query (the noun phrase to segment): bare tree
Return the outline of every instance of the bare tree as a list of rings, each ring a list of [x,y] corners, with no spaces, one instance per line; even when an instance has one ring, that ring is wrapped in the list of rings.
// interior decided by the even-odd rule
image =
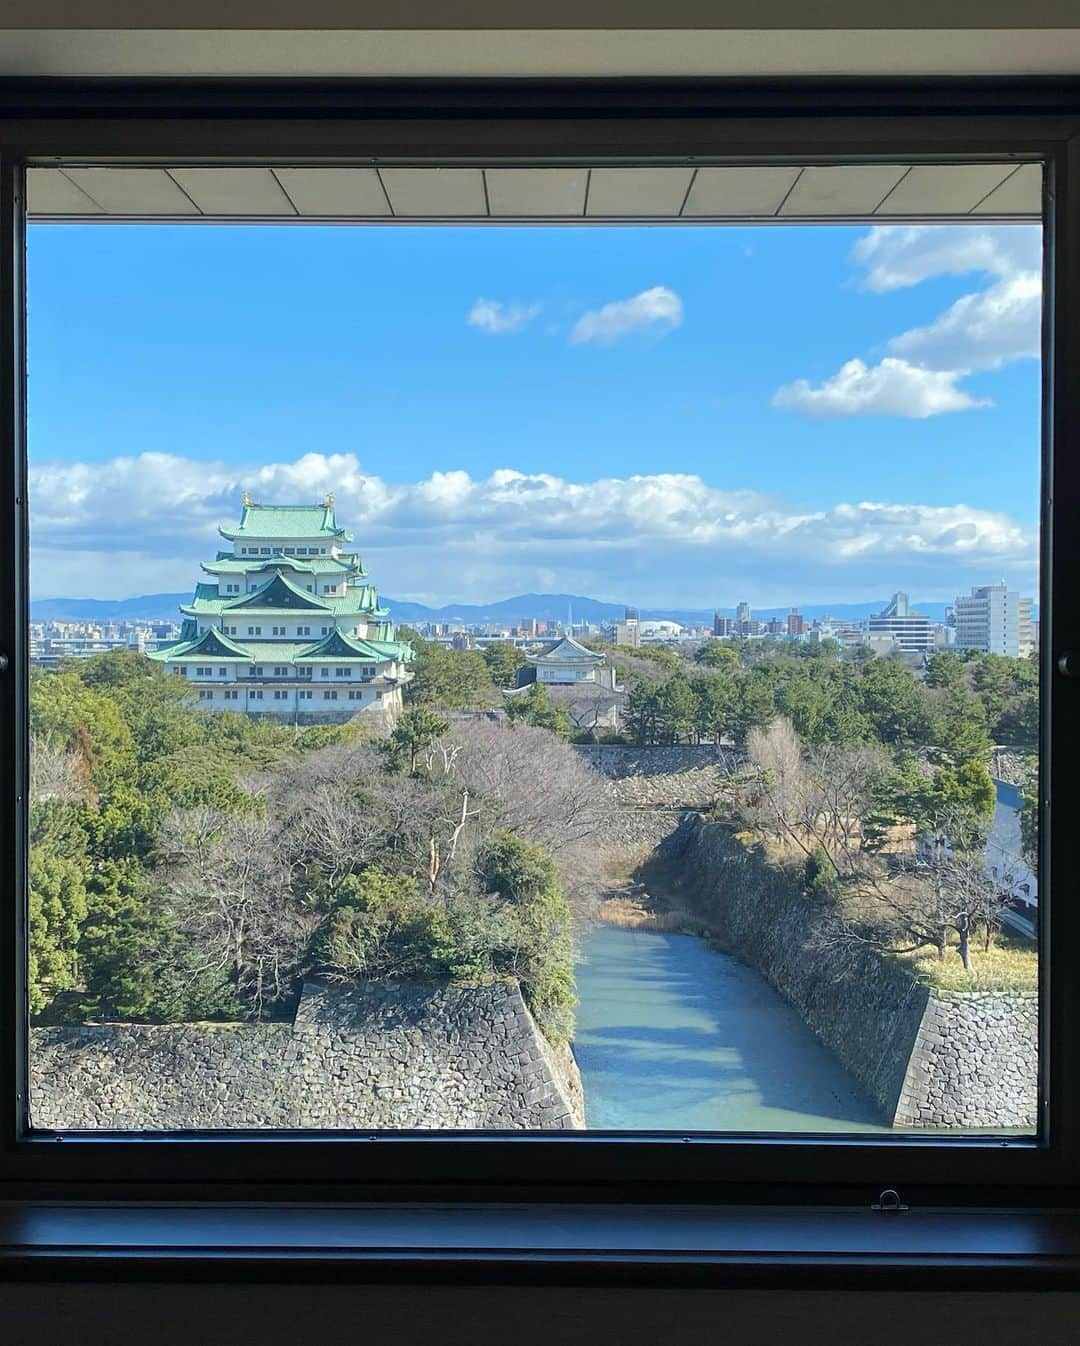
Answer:
[[[85,762],[80,754],[56,742],[51,735],[33,734],[30,740],[30,799],[35,802],[50,799],[69,801],[86,797],[90,788]]]

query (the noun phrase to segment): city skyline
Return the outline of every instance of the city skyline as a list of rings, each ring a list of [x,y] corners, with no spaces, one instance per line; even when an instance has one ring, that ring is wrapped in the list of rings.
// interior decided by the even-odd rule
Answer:
[[[177,592],[245,488],[265,503],[307,502],[332,491],[361,552],[395,595],[431,606],[492,601],[492,593],[569,592],[647,607],[709,608],[727,593],[764,607],[876,601],[899,587],[935,603],[998,580],[1036,594],[1039,229],[1029,226],[728,229],[351,230],[37,225],[30,234],[31,583],[35,597]]]

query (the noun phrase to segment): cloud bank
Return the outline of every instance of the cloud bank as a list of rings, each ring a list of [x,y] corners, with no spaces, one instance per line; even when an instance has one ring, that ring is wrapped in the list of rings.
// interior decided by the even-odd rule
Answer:
[[[1011,361],[1039,356],[1041,324],[1040,230],[1032,226],[878,226],[856,243],[851,260],[864,269],[863,288],[877,294],[907,288],[938,276],[977,272],[995,278],[986,288],[963,296],[928,324],[897,335],[887,342],[890,355],[872,367],[857,358],[846,362],[838,372],[817,385],[800,378],[776,391],[773,406],[817,418],[879,415],[917,418],[990,406],[993,402],[970,395],[956,384],[972,372],[998,369]]]
[[[907,587],[926,598],[952,598],[961,587],[1006,576],[1030,589],[1035,568],[1035,540],[1030,530],[1006,515],[958,504],[946,506],[841,500],[825,510],[807,510],[779,497],[712,487],[693,474],[665,473],[575,482],[555,475],[500,469],[481,479],[461,470],[434,473],[420,482],[394,483],[365,472],[354,454],[307,454],[293,461],[245,467],[151,453],[92,464],[39,464],[30,473],[33,594],[112,597],[193,587],[200,563],[222,546],[216,526],[237,519],[243,489],[267,504],[313,501],[334,490],[339,522],[351,530],[378,586],[394,596],[428,602],[483,601],[536,589],[576,592],[646,605],[726,606],[747,595],[760,602],[859,600]]]

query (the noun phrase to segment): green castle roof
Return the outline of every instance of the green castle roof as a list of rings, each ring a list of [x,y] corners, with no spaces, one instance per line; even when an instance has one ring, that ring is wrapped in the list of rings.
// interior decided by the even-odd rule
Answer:
[[[308,639],[296,641],[248,641],[228,637],[216,630],[211,630],[195,641],[179,641],[150,653],[149,657],[160,662],[198,661],[207,658],[265,666],[292,664],[308,661],[335,660],[346,662],[379,663],[394,659],[409,663],[413,657],[412,647],[407,642],[391,641],[367,641],[346,636],[340,632],[335,632],[314,642]]]
[[[210,574],[221,575],[248,574],[270,569],[287,568],[306,574],[350,574],[362,577],[368,573],[354,554],[337,556],[303,557],[288,556],[279,551],[267,557],[250,559],[236,557],[231,553],[219,553],[215,561],[202,563],[203,570]]]
[[[263,610],[268,609],[292,611],[298,610],[327,612],[328,608],[321,598],[298,587],[278,570],[257,589],[247,594],[224,599],[222,605],[222,611],[257,609]]]
[[[337,526],[332,497],[328,497],[323,504],[307,506],[299,505],[261,505],[249,502],[245,497],[240,523],[234,527],[222,527],[218,530],[224,538],[231,541],[243,538],[338,538],[351,542],[352,535]]]
[[[268,586],[247,595],[221,597],[217,593],[216,586],[209,584],[199,584],[192,602],[181,607],[181,612],[188,616],[218,616],[242,610],[245,615],[287,615],[291,612],[308,611],[317,616],[325,614],[342,617],[355,616],[387,616],[388,610],[379,608],[376,590],[371,585],[349,586],[343,596],[316,596],[297,590],[307,602],[273,603],[271,595],[267,595]],[[251,602],[260,595],[265,595],[259,602]]]

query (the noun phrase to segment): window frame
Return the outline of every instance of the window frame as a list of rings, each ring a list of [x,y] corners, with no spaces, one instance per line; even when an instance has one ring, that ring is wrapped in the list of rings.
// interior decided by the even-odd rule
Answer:
[[[228,1200],[257,1192],[335,1200],[361,1194],[507,1196],[539,1201],[578,1192],[599,1200],[855,1203],[889,1186],[918,1203],[1027,1206],[1074,1204],[1080,1183],[1080,1072],[1065,1067],[1080,1054],[1080,982],[1067,974],[1080,960],[1080,914],[1052,896],[1070,890],[1068,857],[1054,849],[1049,804],[1066,820],[1080,813],[1080,782],[1070,770],[1070,746],[1080,748],[1080,684],[1055,672],[1058,658],[1080,640],[1080,570],[1080,530],[1066,526],[1080,504],[1080,429],[1080,97],[1068,86],[1025,81],[888,82],[855,85],[634,82],[429,85],[298,84],[78,84],[0,81],[0,648],[10,660],[0,684],[0,749],[16,767],[0,783],[0,868],[16,879],[0,892],[0,982],[15,993],[0,1000],[0,1180],[66,1195],[196,1195]],[[733,1136],[584,1132],[25,1133],[25,1015],[27,704],[24,233],[22,214],[25,165],[55,161],[249,163],[616,163],[714,161],[845,162],[886,157],[891,161],[1038,160],[1045,164],[1041,622],[1040,1085],[1042,1141],[917,1137]]]

